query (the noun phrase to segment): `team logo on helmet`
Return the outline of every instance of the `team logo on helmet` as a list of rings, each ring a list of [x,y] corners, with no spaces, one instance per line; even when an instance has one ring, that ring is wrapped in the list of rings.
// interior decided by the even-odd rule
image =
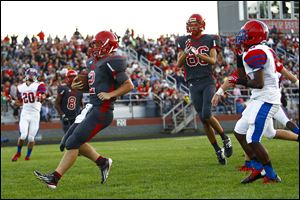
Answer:
[[[236,45],[245,49],[247,49],[251,46],[257,44],[259,44],[266,40],[267,40],[269,31],[267,25],[264,23],[258,20],[254,20],[246,22],[244,26],[242,26],[239,32],[236,36]]]
[[[88,50],[88,55],[97,58],[101,58],[109,54],[118,48],[118,40],[117,36],[113,33],[109,31],[102,31],[98,33],[97,33],[94,40],[90,43],[89,52]]]
[[[204,19],[203,21],[203,17],[199,14],[194,14],[190,16],[186,24],[186,28],[187,32],[192,34],[193,35],[197,35],[197,34],[202,32],[205,28],[205,24],[206,26]]]
[[[26,70],[25,73],[25,80],[32,81],[32,82],[36,82],[37,80],[38,74],[37,70],[33,68],[30,68]]]
[[[77,72],[74,70],[69,70],[66,75],[66,81],[68,84],[72,84],[72,83],[74,79],[77,75]]]

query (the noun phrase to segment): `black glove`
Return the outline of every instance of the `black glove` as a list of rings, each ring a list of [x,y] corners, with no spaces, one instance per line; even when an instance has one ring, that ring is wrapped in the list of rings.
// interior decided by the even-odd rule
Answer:
[[[63,116],[62,114],[62,121],[64,125],[69,125],[69,119],[70,118],[66,117],[65,113]]]

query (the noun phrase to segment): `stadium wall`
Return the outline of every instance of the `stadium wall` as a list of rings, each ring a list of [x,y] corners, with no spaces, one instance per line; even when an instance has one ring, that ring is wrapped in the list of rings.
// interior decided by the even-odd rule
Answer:
[[[242,26],[249,20],[248,16],[247,7],[247,1],[217,1],[218,15],[218,20],[219,34],[224,35],[236,35],[239,31]],[[273,29],[272,28],[274,24],[279,31],[285,33],[290,33],[292,29],[295,33],[299,33],[299,19],[296,17],[292,17],[294,18],[286,19],[282,18],[278,19],[263,18],[263,19],[257,18],[264,22],[268,25],[269,29]],[[292,5],[295,5],[290,9],[297,9],[296,6],[291,0]],[[271,13],[271,8],[267,7],[266,9]],[[280,12],[281,12],[283,8],[280,8]],[[282,1],[277,1],[280,2]]]
[[[185,131],[181,133],[172,135],[168,133],[163,132],[163,122],[161,118],[141,118],[139,119],[117,119],[113,121],[112,125],[105,129],[100,133],[96,135],[93,141],[108,141],[115,140],[136,139],[149,138],[172,137],[182,136],[199,135],[205,135],[202,124],[198,118],[197,122],[198,128],[196,131]],[[52,143],[58,143],[64,134],[61,125],[59,121],[53,122],[41,122],[39,132],[36,138],[37,144]],[[1,139],[7,138],[9,140],[5,143],[1,142],[1,146],[15,145],[19,136],[18,124],[1,124]],[[218,115],[217,118],[220,122],[223,127],[225,132],[231,133],[237,120],[239,119],[240,115]]]

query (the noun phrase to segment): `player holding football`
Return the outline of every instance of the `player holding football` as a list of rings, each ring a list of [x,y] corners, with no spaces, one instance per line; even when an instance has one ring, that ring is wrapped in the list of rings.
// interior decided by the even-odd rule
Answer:
[[[20,159],[22,147],[26,138],[28,139],[28,148],[25,160],[30,160],[30,156],[32,152],[33,147],[35,143],[34,139],[39,129],[41,103],[46,97],[45,92],[46,94],[46,85],[42,82],[37,82],[37,78],[38,74],[36,69],[30,68],[25,71],[25,82],[22,84],[17,86],[17,96],[18,100],[10,102],[12,105],[23,106],[20,117],[19,126],[20,134],[21,134],[18,140],[17,147],[17,153],[13,156],[12,161],[17,161],[19,157]]]
[[[243,78],[247,76],[239,76],[238,78],[231,77],[229,80],[230,83],[242,85],[246,87],[252,88],[252,93],[250,98],[250,102],[242,114],[242,116],[238,121],[234,129],[234,133],[245,152],[253,161],[253,165],[254,169],[250,175],[240,182],[243,183],[250,183],[262,177],[261,171],[265,170],[264,183],[274,183],[281,182],[280,178],[273,169],[269,156],[266,149],[261,143],[261,139],[263,135],[268,134],[266,132],[270,130],[270,126],[273,126],[272,119],[279,109],[281,103],[280,99],[281,95],[279,87],[279,79],[276,73],[276,66],[275,59],[273,55],[274,51],[269,47],[262,43],[268,38],[268,27],[263,22],[256,20],[246,22],[236,37],[236,44],[242,48],[242,60],[244,68],[238,68],[240,75],[244,69],[248,78]]]
[[[66,84],[63,84],[59,86],[58,87],[57,95],[55,103],[55,107],[60,116],[64,132],[65,133],[66,133],[70,126],[74,123],[76,116],[80,113],[80,109],[83,105],[82,98],[83,100],[83,93],[79,91],[71,88],[71,83],[72,85],[73,79],[77,76],[77,72],[74,70],[69,70],[66,75]]]
[[[110,125],[113,119],[113,105],[116,98],[117,97],[127,93],[133,89],[133,84],[125,72],[127,64],[125,57],[119,56],[115,53],[118,47],[118,39],[112,32],[106,31],[102,31],[96,34],[95,38],[91,43],[89,53],[92,57],[87,60],[88,79],[90,98],[90,102],[76,118],[75,123],[70,127],[61,144],[61,151],[66,147],[66,152],[54,172],[49,174],[44,174],[36,170],[34,173],[38,178],[50,188],[55,189],[60,179],[68,169],[70,169],[75,162],[79,153],[94,162],[99,167],[102,178],[101,184],[105,183],[108,177],[112,164],[112,159],[103,157],[91,146],[88,143],[98,132]],[[72,83],[72,88],[75,89],[81,90],[84,85],[81,81],[77,81],[77,76]]]
[[[230,139],[224,132],[224,131],[217,119],[211,114],[211,99],[215,91],[215,82],[213,78],[212,65],[216,64],[217,56],[217,49],[219,46],[219,37],[215,35],[208,35],[202,33],[205,28],[205,22],[200,14],[192,14],[188,20],[186,26],[187,31],[191,35],[179,37],[177,40],[178,52],[177,66],[180,67],[184,66],[186,78],[191,94],[192,101],[197,112],[204,126],[204,129],[211,144],[215,150],[219,163],[225,166],[226,162],[225,156],[229,157],[232,155],[232,147]],[[221,138],[222,138],[225,150],[225,155],[224,154],[224,149],[219,147],[216,140],[215,131],[220,134]]]

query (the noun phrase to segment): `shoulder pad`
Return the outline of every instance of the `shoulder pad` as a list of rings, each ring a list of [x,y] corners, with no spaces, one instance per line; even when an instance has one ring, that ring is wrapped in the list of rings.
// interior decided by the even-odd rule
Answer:
[[[126,57],[117,55],[115,56],[113,56],[108,59],[105,64],[112,72],[121,72],[126,70],[127,66],[127,61]]]
[[[183,50],[185,47],[185,43],[188,39],[188,36],[180,36],[176,38],[176,43],[177,49],[179,49]]]
[[[249,51],[248,51],[244,58],[244,60],[248,65],[248,66],[252,68],[252,69],[263,68],[263,66],[266,62],[267,60],[267,56],[265,52],[261,49],[254,49]]]
[[[37,92],[40,93],[45,93],[46,91],[46,86],[44,82],[41,82],[38,87]]]
[[[86,66],[88,66],[92,64],[94,59],[92,56],[91,58],[89,58],[86,62]]]

